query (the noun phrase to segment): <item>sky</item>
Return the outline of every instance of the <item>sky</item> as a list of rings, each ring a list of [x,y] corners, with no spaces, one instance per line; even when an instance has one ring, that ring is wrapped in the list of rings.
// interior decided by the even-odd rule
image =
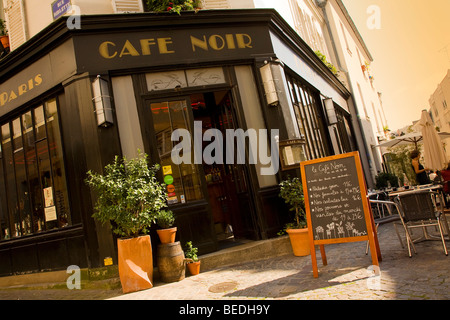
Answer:
[[[411,124],[414,120],[419,120],[423,109],[429,110],[429,99],[445,76],[450,68],[450,0],[342,0],[359,31],[374,60],[371,65],[375,80],[374,84],[377,90],[382,93],[383,108],[387,119],[389,129],[396,130]],[[368,11],[369,6],[378,6],[380,15],[374,15],[375,11]],[[379,29],[374,23],[370,28],[367,22],[376,22],[375,18],[379,18]],[[443,48],[448,50],[447,54]]]

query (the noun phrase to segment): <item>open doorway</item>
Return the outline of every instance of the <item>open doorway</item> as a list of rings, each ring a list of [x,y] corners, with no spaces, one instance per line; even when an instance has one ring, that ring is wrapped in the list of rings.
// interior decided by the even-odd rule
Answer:
[[[230,164],[226,164],[226,129],[234,130],[238,127],[229,91],[224,90],[212,92],[192,94],[190,98],[194,121],[201,121],[202,127],[203,135],[208,135],[208,129],[218,129],[221,133],[224,140],[219,152],[223,153],[218,157],[223,159],[223,163],[218,163],[206,164],[204,158],[202,164],[205,176],[216,236],[219,243],[219,247],[225,247],[232,244],[237,239],[241,240],[248,237],[248,229],[253,228],[252,224],[250,200],[248,190],[248,183],[245,165],[236,163]],[[203,151],[211,142],[209,141],[203,141]],[[214,141],[215,137],[210,140]]]

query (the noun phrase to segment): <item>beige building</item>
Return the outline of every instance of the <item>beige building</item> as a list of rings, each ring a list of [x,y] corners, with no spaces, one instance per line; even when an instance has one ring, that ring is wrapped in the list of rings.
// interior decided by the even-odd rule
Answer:
[[[430,114],[434,122],[441,132],[450,132],[450,73],[450,69],[449,69],[443,80],[439,83],[436,89],[429,99],[430,110]],[[447,158],[450,158],[450,139],[446,139],[444,142],[445,149]]]

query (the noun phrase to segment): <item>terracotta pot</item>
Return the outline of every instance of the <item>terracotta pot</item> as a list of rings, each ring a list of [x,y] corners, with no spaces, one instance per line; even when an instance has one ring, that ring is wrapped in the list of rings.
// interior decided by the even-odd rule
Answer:
[[[187,264],[188,269],[191,275],[198,275],[200,271],[200,261],[196,261],[198,262],[191,262]]]
[[[308,230],[309,229],[306,228],[302,229],[287,229],[286,231],[289,235],[290,240],[294,255],[297,256],[305,256],[310,255],[310,243],[308,234]]]
[[[120,279],[122,287],[123,293],[133,292],[151,288],[153,287],[153,265],[152,250],[150,236],[146,235],[135,238],[117,240],[118,252],[118,266]]]
[[[175,227],[171,228],[165,229],[158,229],[156,230],[162,244],[173,243],[175,242],[175,239],[177,228]]]
[[[5,49],[10,47],[9,40],[9,36],[5,35],[7,36],[0,36],[0,40],[2,44]]]

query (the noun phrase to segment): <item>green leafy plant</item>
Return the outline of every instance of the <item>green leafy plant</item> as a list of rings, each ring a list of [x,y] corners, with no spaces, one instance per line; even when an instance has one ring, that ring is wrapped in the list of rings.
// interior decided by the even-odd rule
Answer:
[[[198,262],[199,260],[197,255],[198,251],[198,249],[197,247],[193,247],[192,242],[193,241],[188,241],[185,246],[185,257],[189,259],[192,259],[193,262]]]
[[[138,158],[128,160],[124,157],[121,161],[117,155],[113,162],[105,166],[103,175],[89,171],[87,174],[86,183],[97,193],[98,197],[95,205],[93,218],[103,223],[111,223],[114,232],[123,237],[135,237],[141,234],[147,234],[152,224],[153,224],[163,208],[167,206],[167,195],[163,184],[159,183],[156,177],[156,174],[160,167],[158,164],[150,167],[147,160],[147,155],[139,152]]]
[[[375,177],[376,181],[376,188],[378,189],[387,188],[388,186],[388,181],[392,188],[393,187],[399,187],[398,182],[398,178],[395,174],[389,173],[381,172]]]
[[[306,215],[304,209],[304,199],[303,188],[300,179],[296,177],[293,178],[290,178],[280,183],[280,197],[282,197],[287,204],[291,206],[290,210],[295,211],[294,222],[289,223],[286,225],[286,229],[298,229],[307,227],[306,219]]]
[[[334,75],[339,76],[339,72],[334,65],[327,61],[327,59],[325,55],[323,54],[318,50],[314,52],[320,59],[330,70]]]
[[[154,12],[168,12],[180,14],[181,11],[192,10],[199,10],[201,4],[201,0],[147,0],[147,10]]]
[[[156,220],[157,225],[161,228],[164,229],[166,229],[172,227],[175,221],[175,219],[172,211],[168,210],[161,210],[158,214]]]
[[[0,36],[6,36],[8,32],[7,33],[6,25],[4,20],[0,19]]]
[[[411,151],[415,150],[415,144],[409,144],[407,145],[395,146],[388,149],[389,153],[384,154],[385,163],[389,171],[399,177],[402,183],[405,182],[409,184],[416,184],[416,175],[412,167],[411,162],[410,155]],[[422,148],[419,144],[419,150]]]

